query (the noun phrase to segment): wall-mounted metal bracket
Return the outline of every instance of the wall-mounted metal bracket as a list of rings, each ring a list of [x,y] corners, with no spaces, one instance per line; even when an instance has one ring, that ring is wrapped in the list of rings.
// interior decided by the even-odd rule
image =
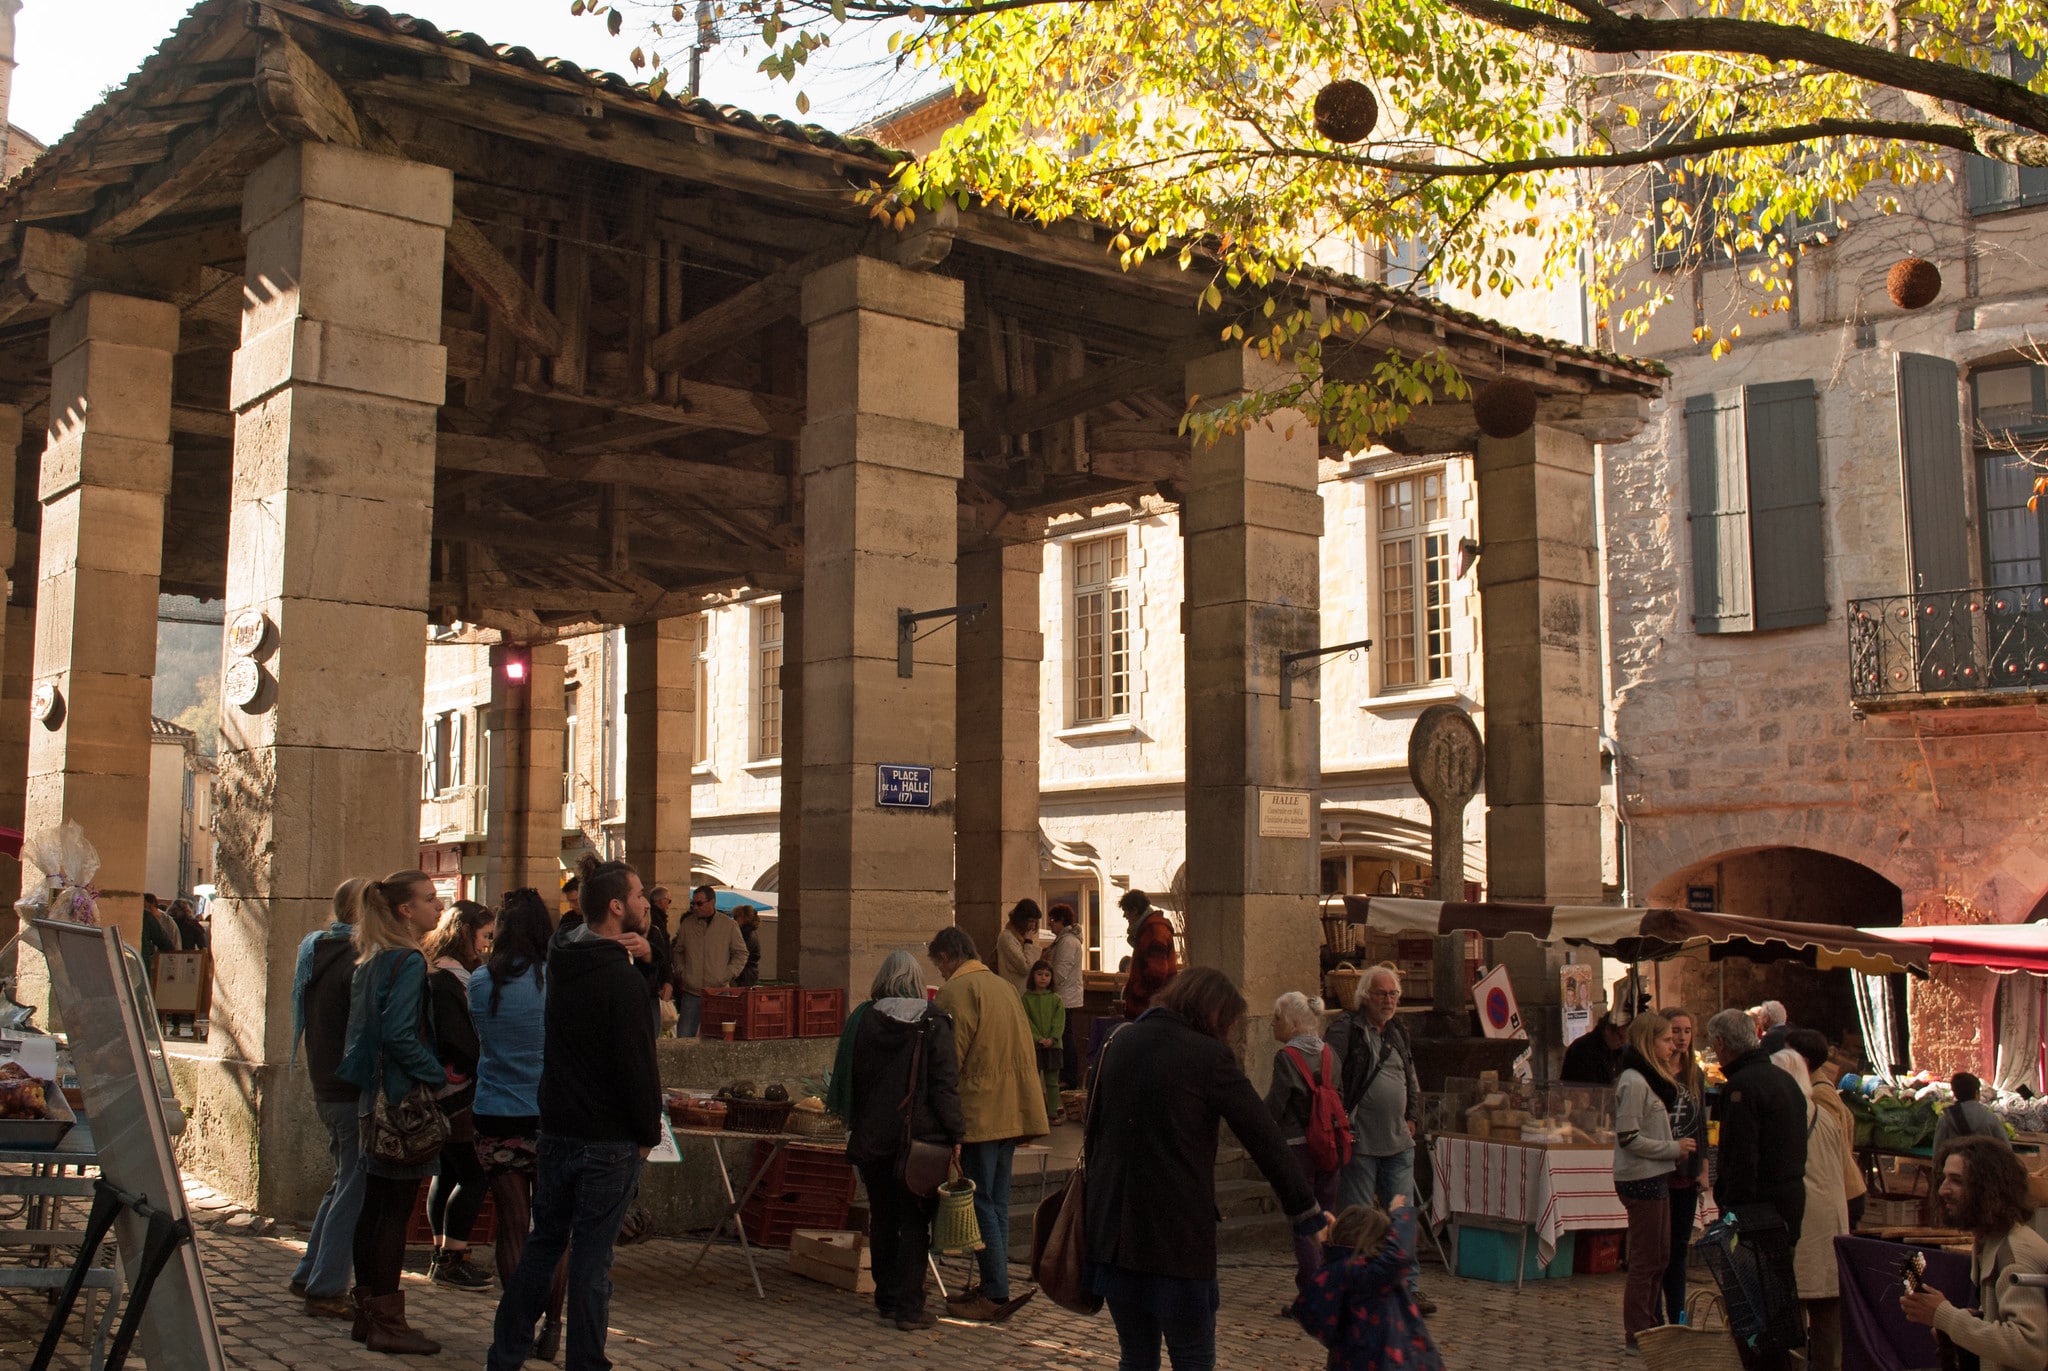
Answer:
[[[1340,653],[1347,653],[1354,659],[1371,648],[1372,640],[1360,640],[1353,642],[1283,654],[1281,658],[1279,707],[1284,710],[1291,709],[1293,683],[1297,676],[1305,675],[1319,664],[1321,659]]]
[[[970,624],[987,608],[987,602],[976,602],[919,612],[904,608],[897,609],[898,637],[898,674],[900,678],[911,678],[913,674],[912,645],[922,636],[916,632],[916,625],[924,621],[957,619],[961,625]]]

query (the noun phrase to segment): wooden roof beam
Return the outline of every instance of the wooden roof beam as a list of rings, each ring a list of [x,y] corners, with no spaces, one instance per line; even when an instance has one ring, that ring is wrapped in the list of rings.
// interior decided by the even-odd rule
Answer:
[[[437,465],[443,468],[512,477],[556,479],[603,485],[626,485],[689,498],[709,505],[771,510],[782,510],[790,501],[790,479],[783,475],[673,458],[654,451],[618,452],[581,456],[560,454],[535,444],[513,440],[443,432],[437,439]]]
[[[433,536],[447,541],[470,542],[523,551],[587,556],[597,563],[604,563],[610,547],[609,535],[594,524],[574,524],[496,515],[470,514],[452,517],[444,524],[438,520]],[[632,562],[647,567],[743,574],[758,566],[766,570],[783,570],[788,559],[782,551],[765,549],[729,551],[678,543],[650,535],[633,535],[626,547]]]

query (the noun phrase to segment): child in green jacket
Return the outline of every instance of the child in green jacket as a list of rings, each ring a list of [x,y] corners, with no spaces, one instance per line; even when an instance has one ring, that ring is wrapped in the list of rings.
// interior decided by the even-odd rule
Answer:
[[[1053,989],[1054,973],[1049,961],[1041,959],[1030,968],[1022,1000],[1036,1046],[1037,1061],[1043,1086],[1048,1120],[1056,1125],[1066,1121],[1061,1109],[1059,1082],[1066,1009]]]

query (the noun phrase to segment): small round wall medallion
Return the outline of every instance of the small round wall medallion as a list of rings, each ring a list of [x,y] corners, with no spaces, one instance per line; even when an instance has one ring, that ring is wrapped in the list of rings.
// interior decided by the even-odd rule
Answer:
[[[223,676],[222,693],[227,703],[237,708],[248,709],[262,692],[265,676],[261,667],[249,657],[240,657],[229,664]]]
[[[261,656],[269,646],[273,637],[271,621],[261,610],[250,609],[237,616],[228,628],[228,648],[233,655],[243,658],[255,658]]]
[[[31,717],[53,731],[62,724],[65,710],[65,702],[62,693],[55,682],[46,680],[37,684],[33,690],[30,703]]]

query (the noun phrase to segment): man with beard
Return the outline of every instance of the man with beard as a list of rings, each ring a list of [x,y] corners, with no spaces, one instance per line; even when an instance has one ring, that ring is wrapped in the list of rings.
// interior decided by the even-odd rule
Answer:
[[[1973,1237],[1972,1276],[1978,1293],[1979,1309],[1970,1312],[1950,1304],[1938,1289],[1903,1293],[1900,1307],[1910,1321],[1934,1329],[1962,1350],[1976,1355],[1982,1371],[2037,1371],[2048,1364],[2048,1299],[2041,1285],[2021,1285],[2018,1277],[2048,1274],[2048,1243],[2029,1226],[2035,1208],[2029,1201],[2027,1174],[2011,1150],[1984,1136],[1967,1136],[1954,1141],[1937,1157],[1940,1170],[1939,1198],[1950,1222],[1970,1231]]]

